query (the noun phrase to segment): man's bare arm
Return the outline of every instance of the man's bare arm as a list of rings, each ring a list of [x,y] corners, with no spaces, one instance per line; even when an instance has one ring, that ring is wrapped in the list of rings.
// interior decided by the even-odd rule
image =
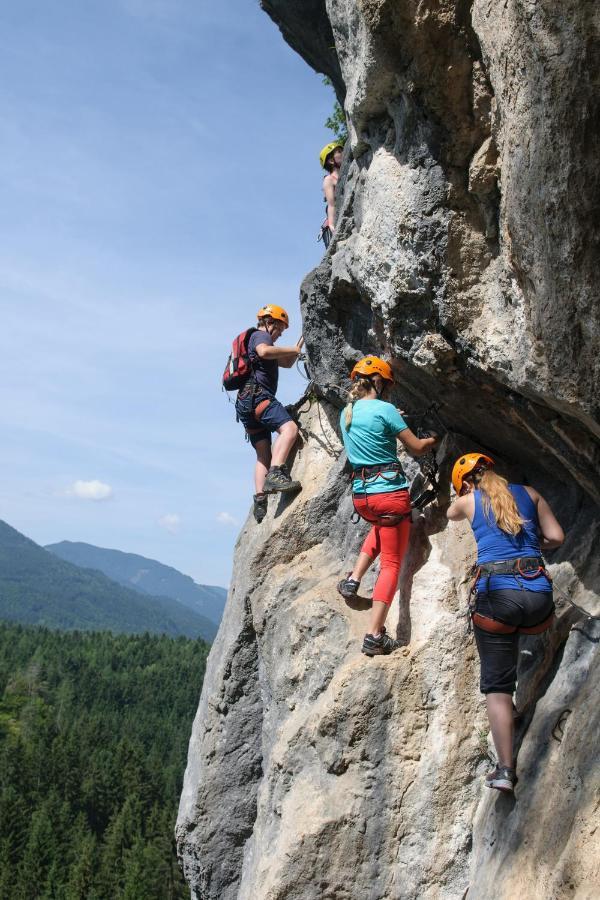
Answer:
[[[335,223],[335,184],[331,176],[327,176],[324,181],[323,188],[327,205],[327,218],[329,227],[333,231]]]
[[[283,368],[292,368],[295,363],[297,359],[297,353],[295,355],[279,359],[278,362],[279,366]]]
[[[285,362],[286,358],[293,363],[300,353],[299,347],[282,347],[272,346],[265,343],[257,345],[255,353],[262,359],[276,360],[285,367]]]

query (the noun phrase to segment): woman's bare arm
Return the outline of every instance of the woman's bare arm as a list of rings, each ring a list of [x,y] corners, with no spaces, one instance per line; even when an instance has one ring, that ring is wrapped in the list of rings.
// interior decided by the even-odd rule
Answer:
[[[540,530],[540,546],[542,550],[547,550],[556,548],[562,545],[565,537],[564,532],[547,501],[533,488],[527,486],[526,489],[534,501],[536,505]]]
[[[446,515],[449,520],[454,521],[458,521],[466,519],[472,522],[474,511],[474,499],[470,493],[455,499],[447,510]]]
[[[397,439],[401,441],[408,451],[415,456],[420,456],[428,452],[438,441],[437,437],[418,438],[409,428],[401,430],[397,435]]]

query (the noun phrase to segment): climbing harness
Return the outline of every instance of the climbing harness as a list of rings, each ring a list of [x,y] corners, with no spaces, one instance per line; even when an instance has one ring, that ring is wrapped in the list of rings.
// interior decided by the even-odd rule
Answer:
[[[534,635],[542,633],[551,627],[555,620],[554,610],[539,624],[529,627],[510,625],[480,613],[476,611],[476,600],[479,592],[476,585],[481,577],[486,578],[485,589],[481,593],[487,596],[488,592],[489,578],[494,575],[514,575],[522,590],[526,590],[519,579],[532,580],[540,576],[546,577],[547,581],[552,585],[552,579],[546,568],[543,558],[539,557],[523,557],[483,563],[473,565],[471,572],[474,576],[468,597],[469,632],[471,623],[488,633],[505,634],[512,634],[516,633]]]
[[[352,477],[355,479],[360,479],[364,486],[380,476],[387,481],[392,481],[396,476],[400,475],[404,476],[404,471],[399,461],[391,461],[391,462],[365,466],[355,467],[352,471]],[[394,478],[386,478],[384,473],[389,473],[393,474]]]
[[[517,633],[521,634],[536,635],[542,633],[551,627],[555,620],[555,616],[553,612],[542,622],[535,626],[529,627],[519,627],[506,624],[476,612],[472,612],[471,618],[474,625],[489,633],[506,634],[512,634]]]
[[[260,419],[266,410],[272,403],[272,398],[268,397],[259,402],[254,408],[253,413],[256,419],[260,420]]]
[[[268,395],[261,400],[254,407],[254,398],[257,393],[266,393],[265,389],[260,386],[250,374],[247,378],[243,386],[239,391],[237,401],[248,401],[252,409],[252,414],[259,423],[267,408],[272,404],[274,398]],[[248,428],[245,424],[246,441],[250,436],[261,433],[264,429],[260,427],[256,428]],[[236,421],[240,422],[240,415],[236,405]]]
[[[595,615],[577,604],[566,594],[554,584],[551,576],[547,570],[543,557],[528,557],[484,563],[479,565],[475,564],[469,572],[474,576],[468,595],[468,626],[466,630],[471,631],[471,622],[486,632],[509,634],[516,633],[534,635],[542,633],[550,628],[555,620],[554,611],[539,624],[528,628],[508,625],[492,618],[475,612],[475,604],[477,596],[477,582],[482,576],[487,578],[484,594],[488,593],[489,577],[493,575],[514,575],[520,584],[521,589],[525,590],[519,579],[531,580],[543,574],[552,586],[554,593],[558,595],[589,620],[600,620],[600,615]]]
[[[373,511],[369,508],[367,486],[380,477],[385,481],[392,482],[398,477],[405,476],[404,471],[399,461],[353,468],[351,472],[351,484],[355,479],[360,479],[363,490],[352,493],[354,509],[353,522],[355,514],[374,525],[381,527],[394,527],[404,520],[410,518],[410,513],[398,514],[380,514]],[[362,498],[364,496],[367,510],[359,511],[356,506],[355,500],[357,496]]]
[[[319,231],[317,235],[317,242],[322,241],[326,250],[328,248],[332,238],[332,230],[329,225],[327,217],[322,224]]]
[[[396,514],[388,514],[390,515],[371,513],[372,517],[366,518],[365,514],[360,512],[356,508],[351,520],[356,525],[359,520],[354,518],[355,515],[373,525],[380,527],[395,527],[403,521],[410,518],[410,513],[400,515]]]

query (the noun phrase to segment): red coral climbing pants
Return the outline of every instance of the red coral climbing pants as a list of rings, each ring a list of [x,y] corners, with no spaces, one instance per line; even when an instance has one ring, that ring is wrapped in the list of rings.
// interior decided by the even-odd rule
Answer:
[[[410,517],[411,505],[407,489],[393,492],[366,495],[355,494],[353,498],[355,509],[367,521],[373,521],[381,515],[407,515],[406,519],[394,526],[382,526],[374,524],[363,544],[361,551],[374,559],[380,557],[380,572],[373,591],[373,600],[391,604],[396,590],[402,561],[407,548],[410,529]]]

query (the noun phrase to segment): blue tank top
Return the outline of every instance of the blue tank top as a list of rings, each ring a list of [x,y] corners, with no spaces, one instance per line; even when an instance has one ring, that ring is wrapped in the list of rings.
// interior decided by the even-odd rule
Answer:
[[[539,523],[535,504],[523,485],[508,484],[509,489],[513,495],[520,514],[525,521],[522,530],[516,535],[508,534],[498,527],[490,509],[489,520],[484,514],[481,491],[477,490],[473,491],[475,506],[474,516],[471,524],[477,545],[477,564],[521,557],[537,557],[541,556],[538,534]],[[511,575],[495,575],[481,577],[478,582],[478,588],[485,590],[518,589],[523,588],[534,591],[551,591],[552,586],[545,576],[529,579]]]

